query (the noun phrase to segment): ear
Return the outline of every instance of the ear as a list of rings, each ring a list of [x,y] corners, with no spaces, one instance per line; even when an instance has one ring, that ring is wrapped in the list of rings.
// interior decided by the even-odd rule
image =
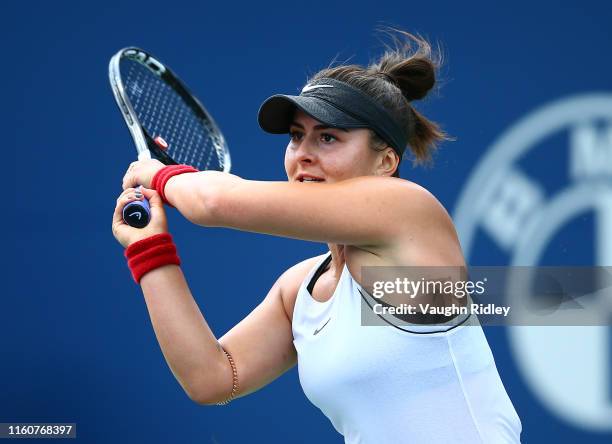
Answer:
[[[396,170],[399,166],[399,162],[400,160],[398,154],[391,147],[387,147],[382,151],[380,153],[378,166],[376,171],[376,175],[381,176],[392,176]]]

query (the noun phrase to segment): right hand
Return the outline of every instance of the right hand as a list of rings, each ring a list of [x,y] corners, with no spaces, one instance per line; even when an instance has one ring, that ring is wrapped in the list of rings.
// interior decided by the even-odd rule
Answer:
[[[121,245],[125,248],[131,244],[154,235],[168,232],[166,216],[162,201],[158,193],[154,190],[142,187],[138,188],[128,188],[121,193],[117,200],[117,203],[114,211],[112,225],[112,231],[114,236]],[[143,197],[137,198],[135,193],[139,191],[149,200],[151,217],[148,225],[143,228],[136,228],[129,225],[124,222],[122,214],[123,208],[129,203],[136,200],[142,200]]]
[[[123,178],[122,187],[126,189],[139,185],[146,187],[151,187],[151,182],[156,173],[166,166],[163,163],[156,159],[144,159],[146,160],[133,161],[130,165]]]

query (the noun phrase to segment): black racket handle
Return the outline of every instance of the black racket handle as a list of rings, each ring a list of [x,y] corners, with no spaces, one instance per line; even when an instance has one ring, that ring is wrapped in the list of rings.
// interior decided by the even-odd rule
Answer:
[[[143,197],[143,200],[132,201],[123,208],[122,214],[124,222],[133,227],[138,228],[143,228],[147,226],[150,220],[150,205],[147,199]]]

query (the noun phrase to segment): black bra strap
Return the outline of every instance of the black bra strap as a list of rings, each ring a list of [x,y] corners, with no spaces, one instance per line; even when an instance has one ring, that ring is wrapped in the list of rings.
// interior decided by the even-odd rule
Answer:
[[[332,256],[330,253],[329,255],[322,263],[316,271],[307,287],[307,291],[312,295],[312,292],[315,284],[318,279],[325,271],[330,262],[331,262]]]

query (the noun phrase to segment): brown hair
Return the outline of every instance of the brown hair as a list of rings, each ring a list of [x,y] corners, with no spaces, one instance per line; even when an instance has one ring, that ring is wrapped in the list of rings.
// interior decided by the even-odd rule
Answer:
[[[415,109],[411,102],[424,98],[436,83],[436,70],[441,66],[441,56],[437,53],[432,52],[431,46],[424,38],[402,31],[390,29],[384,31],[393,37],[394,47],[389,47],[379,59],[366,67],[358,65],[344,65],[325,68],[313,76],[309,82],[323,78],[332,78],[346,83],[364,92],[386,109],[405,130],[409,136],[408,143],[414,157],[413,164],[430,163],[437,143],[443,140],[451,140],[435,122],[429,120]],[[372,130],[372,148],[380,151],[388,145]],[[393,175],[398,176],[399,166]]]

